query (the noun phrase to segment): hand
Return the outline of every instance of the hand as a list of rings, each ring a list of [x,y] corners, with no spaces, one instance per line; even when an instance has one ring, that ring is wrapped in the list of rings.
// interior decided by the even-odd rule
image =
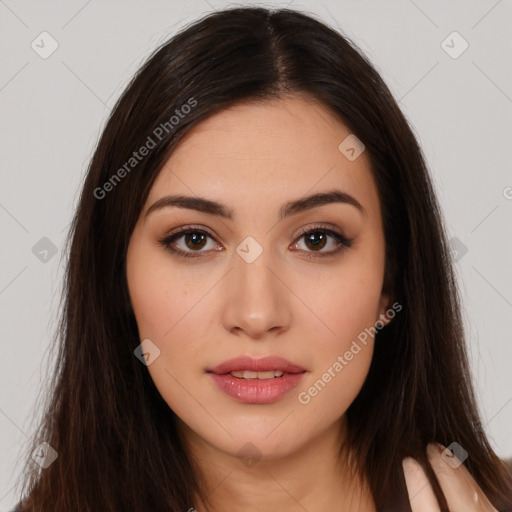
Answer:
[[[431,443],[427,448],[427,456],[434,471],[444,494],[451,512],[498,512],[492,505],[463,464],[458,465],[459,461],[455,456],[451,457],[455,464],[449,464],[441,455],[445,449],[443,445]],[[403,461],[404,474],[411,507],[413,512],[441,512],[430,483],[425,473],[417,461],[407,456]]]

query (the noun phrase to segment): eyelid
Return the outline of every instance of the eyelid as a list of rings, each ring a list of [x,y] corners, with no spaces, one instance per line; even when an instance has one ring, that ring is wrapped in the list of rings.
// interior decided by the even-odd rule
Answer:
[[[348,238],[343,235],[342,231],[341,233],[339,228],[335,224],[329,223],[322,222],[318,223],[313,223],[313,225],[301,228],[298,236],[300,236],[316,230],[323,230],[329,232],[335,233],[341,237]]]
[[[207,228],[205,226],[192,224],[192,225],[187,224],[185,225],[181,225],[167,232],[164,236],[164,238],[168,238],[173,235],[191,231],[204,232],[210,236],[215,239],[215,235]]]

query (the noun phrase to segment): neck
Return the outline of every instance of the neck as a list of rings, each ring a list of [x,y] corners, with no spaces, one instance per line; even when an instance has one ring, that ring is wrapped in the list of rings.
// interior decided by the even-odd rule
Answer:
[[[346,422],[344,416],[342,420],[298,450],[281,458],[263,457],[255,463],[244,463],[239,457],[220,451],[200,438],[185,427],[183,431],[187,448],[199,470],[204,487],[208,506],[197,496],[196,502],[196,512],[245,512],[275,510],[305,510],[313,512],[326,510],[375,512],[376,508],[363,476],[352,470],[353,466],[349,463],[348,450],[340,450],[346,433]]]

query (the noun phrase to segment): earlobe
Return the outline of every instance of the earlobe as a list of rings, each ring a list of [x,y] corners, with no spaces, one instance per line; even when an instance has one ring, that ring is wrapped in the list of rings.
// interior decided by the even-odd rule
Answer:
[[[391,304],[393,303],[392,298],[387,294],[382,294],[379,305],[379,315],[376,321],[381,325],[387,326],[391,322],[394,315],[390,316],[388,312],[391,308]]]

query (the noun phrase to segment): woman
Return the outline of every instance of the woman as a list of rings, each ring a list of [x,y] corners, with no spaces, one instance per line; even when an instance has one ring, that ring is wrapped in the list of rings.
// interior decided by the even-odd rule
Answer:
[[[381,77],[351,42],[310,16],[288,9],[238,8],[211,14],[182,31],[156,51],[136,75],[113,110],[91,162],[72,227],[60,340],[59,365],[44,421],[33,446],[20,511],[108,511],[341,510],[345,511],[512,510],[512,474],[490,447],[478,415],[468,367],[458,297],[440,211],[418,142]]]

